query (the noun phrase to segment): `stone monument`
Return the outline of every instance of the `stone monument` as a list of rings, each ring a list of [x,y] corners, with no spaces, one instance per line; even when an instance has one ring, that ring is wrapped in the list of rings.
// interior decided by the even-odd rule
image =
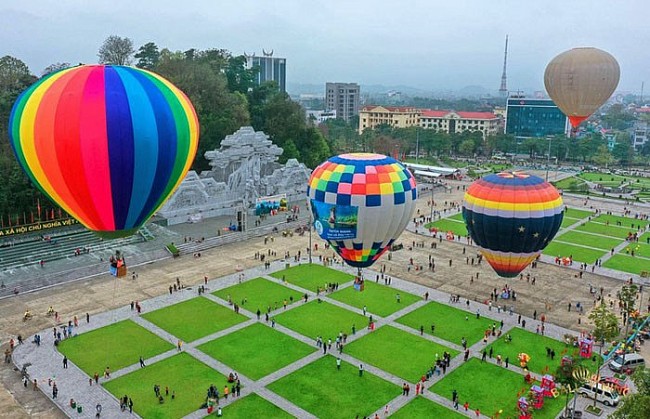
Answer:
[[[253,214],[256,200],[261,197],[285,194],[289,203],[305,199],[306,189],[311,170],[295,159],[289,159],[285,165],[278,163],[279,157],[284,151],[272,142],[267,135],[250,127],[242,127],[232,135],[228,135],[222,142],[219,149],[205,152],[205,156],[212,169],[198,174],[194,171],[189,172],[176,191],[159,211],[158,215],[166,219],[169,225],[187,222],[197,222],[204,218],[227,215],[234,216],[238,210],[245,210],[249,215]]]

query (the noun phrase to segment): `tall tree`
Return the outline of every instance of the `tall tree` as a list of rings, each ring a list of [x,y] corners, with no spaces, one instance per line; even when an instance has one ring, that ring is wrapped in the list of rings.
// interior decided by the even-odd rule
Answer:
[[[134,57],[139,60],[136,62],[136,66],[144,69],[153,70],[157,65],[160,59],[161,54],[156,44],[152,42],[148,42],[140,47]]]
[[[127,37],[121,37],[114,35],[110,35],[104,42],[98,51],[99,63],[103,64],[124,65],[131,65],[133,61],[132,55],[135,52],[132,40]]]
[[[619,333],[619,328],[618,319],[615,314],[610,311],[603,300],[600,305],[594,308],[588,317],[593,322],[594,326],[592,333],[594,337],[599,343],[599,354],[602,355],[602,349],[606,341],[609,341],[615,338]],[[594,408],[597,400],[597,393],[594,402]]]
[[[65,62],[59,62],[51,64],[44,69],[41,74],[41,78],[51,73],[65,69],[72,67],[71,63]]]
[[[646,368],[638,368],[631,377],[632,380],[636,386],[638,392],[629,394],[622,399],[622,403],[616,411],[612,413],[609,417],[615,419],[629,419],[646,418],[650,417],[650,369]]]

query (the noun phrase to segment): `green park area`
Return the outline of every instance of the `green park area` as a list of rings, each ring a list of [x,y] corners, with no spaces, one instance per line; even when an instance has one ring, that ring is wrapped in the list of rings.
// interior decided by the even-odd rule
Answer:
[[[316,263],[310,264],[303,264],[285,269],[271,274],[271,276],[298,286],[309,291],[316,292],[317,287],[323,289],[328,283],[337,283],[341,284],[353,280],[353,276],[336,270],[325,267]]]
[[[245,316],[237,314],[233,310],[220,305],[203,297],[197,297],[192,299],[163,308],[142,315],[142,317],[185,342],[190,342],[228,328],[246,320]]]
[[[369,416],[376,410],[380,409],[391,400],[401,394],[402,388],[366,371],[360,376],[358,372],[358,365],[353,365],[342,361],[340,371],[336,366],[336,357],[327,355],[270,384],[268,388],[307,411],[322,418],[349,418]]]
[[[544,249],[543,254],[554,257],[559,257],[563,258],[568,257],[572,257],[574,262],[584,262],[589,264],[593,264],[598,259],[605,255],[605,251],[597,249],[593,249],[588,247],[584,247],[580,245],[573,245],[554,240]]]
[[[577,231],[569,231],[556,237],[554,241],[575,244],[583,244],[588,243],[589,247],[590,247],[607,251],[619,245],[624,240],[609,237],[597,234]]]
[[[422,325],[424,328],[424,333],[435,336],[460,346],[463,336],[470,346],[482,339],[486,330],[494,324],[499,325],[499,322],[482,316],[477,320],[475,314],[446,305],[432,301],[398,319],[397,322],[419,331]],[[432,332],[431,325],[435,326]]]
[[[212,294],[226,301],[230,301],[239,305],[243,308],[255,314],[259,308],[262,313],[266,313],[269,307],[273,310],[283,306],[285,301],[289,305],[302,299],[303,293],[294,290],[262,278],[257,278],[215,292]]]
[[[298,302],[272,311],[271,317],[277,323],[257,321],[252,309],[239,314],[211,300],[212,296],[194,298],[159,309],[143,316],[172,336],[165,340],[129,319],[62,341],[58,348],[90,376],[110,365],[113,377],[100,383],[115,397],[130,396],[134,403],[134,410],[140,417],[169,418],[206,414],[206,391],[212,384],[223,394],[227,373],[234,372],[257,383],[251,387],[245,380],[242,397],[222,405],[224,416],[240,418],[259,417],[291,417],[268,397],[268,389],[317,417],[362,417],[381,411],[401,394],[402,382],[416,383],[447,350],[456,361],[463,336],[470,346],[481,339],[486,330],[499,322],[437,302],[423,302],[420,297],[369,281],[364,291],[354,291],[347,283],[338,291],[304,303]],[[554,372],[563,355],[574,355],[575,349],[561,342],[518,328],[509,331],[513,341],[505,342],[503,335],[485,348],[493,348],[493,356],[508,357],[511,367],[507,369],[474,358],[450,370],[428,389],[449,400],[454,389],[459,393],[462,414],[464,401],[488,416],[503,409],[504,417],[514,415],[517,397],[527,391],[520,369],[514,372],[519,352],[531,355],[529,366],[534,373]],[[255,278],[213,293],[219,298],[248,299],[245,304],[266,305],[271,300],[288,298],[293,291],[287,287],[262,278]],[[391,414],[408,418],[457,417],[457,412],[419,395]],[[333,345],[330,354],[321,355],[315,344],[315,337],[334,340],[340,332],[348,335],[339,370],[336,349]],[[562,406],[561,400],[547,399],[543,410],[535,413],[535,417],[552,418]],[[318,266],[319,273],[331,281],[351,280],[351,276]],[[410,311],[392,323],[383,318],[400,310]],[[369,314],[379,315],[375,331],[367,330]],[[180,353],[175,349],[176,338],[187,342]],[[163,403],[155,396],[153,388],[157,384],[161,389]],[[546,356],[546,346],[557,353],[553,360]],[[362,305],[368,305],[368,316],[359,315]],[[195,341],[220,331],[215,339]],[[138,367],[140,355],[146,360],[146,367]],[[230,328],[249,319],[244,328]],[[301,278],[292,275],[291,281],[302,283]],[[587,360],[587,366],[593,370],[595,363]],[[400,303],[396,301],[395,292],[401,293]],[[359,374],[359,363],[365,367]]]
[[[274,317],[278,324],[286,327],[315,340],[317,336],[321,336],[325,340],[330,339],[334,340],[340,332],[351,335],[353,325],[357,329],[368,327],[368,319],[364,316],[326,302],[313,301]]]
[[[367,306],[367,313],[385,317],[408,306],[422,298],[406,292],[402,292],[393,288],[383,285],[376,284],[370,277],[364,284],[364,291],[361,292],[350,286],[333,293],[329,295],[330,298],[360,309]],[[396,300],[399,294],[399,302]]]
[[[517,402],[520,396],[526,396],[532,384],[526,384],[522,375],[499,366],[473,358],[448,374],[445,378],[432,386],[430,390],[443,397],[451,400],[453,391],[457,391],[460,405],[469,403],[469,409],[473,412],[479,409],[480,413],[489,417],[517,417],[519,412],[517,408]],[[533,418],[554,419],[564,406],[564,398],[546,398],[542,409],[534,411]]]
[[[459,352],[391,326],[382,326],[358,340],[345,346],[345,353],[399,377],[408,382],[417,382],[435,363],[437,353],[440,359],[445,351],[450,353],[453,358]]]
[[[457,213],[449,217],[443,218],[439,220],[426,224],[425,228],[429,229],[434,228],[443,233],[450,231],[456,235],[465,236],[468,234],[463,217],[462,213]]]
[[[166,341],[144,328],[129,320],[125,320],[108,326],[79,335],[72,339],[67,339],[60,342],[57,349],[91,377],[97,372],[101,377],[107,366],[112,372],[128,366],[139,362],[139,357],[148,358],[162,353],[174,348],[175,344]]]
[[[212,383],[221,390],[227,383],[226,377],[186,353],[180,353],[163,360],[139,369],[131,373],[106,382],[103,386],[118,399],[125,395],[130,396],[134,403],[134,412],[144,418],[177,418],[182,417],[199,409],[205,403],[207,390]],[[160,386],[163,403],[156,397],[153,388],[156,383]],[[167,387],[169,391],[168,396],[166,391]]]
[[[503,359],[508,358],[511,365],[519,365],[518,356],[521,352],[529,355],[528,369],[539,374],[543,374],[547,373],[554,374],[556,370],[560,365],[563,356],[569,356],[575,359],[578,357],[578,348],[539,334],[516,327],[486,347],[486,352],[493,348],[493,358],[500,354]],[[583,365],[593,371],[597,368],[597,363],[590,359],[584,361]],[[546,348],[552,349],[555,353],[554,359],[547,356]],[[511,341],[506,340],[506,335],[510,335]]]
[[[306,356],[315,351],[315,346],[310,346],[274,329],[269,326],[257,322],[245,328],[201,345],[198,349],[215,359],[217,359],[250,378],[257,380]]]

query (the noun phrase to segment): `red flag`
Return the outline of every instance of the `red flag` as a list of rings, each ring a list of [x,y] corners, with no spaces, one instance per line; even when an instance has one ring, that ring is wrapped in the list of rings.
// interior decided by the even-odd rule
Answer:
[[[55,218],[55,212],[53,207],[51,210],[51,219],[54,220]]]
[[[37,208],[38,218],[40,219],[41,217],[41,213],[40,198],[37,198]]]

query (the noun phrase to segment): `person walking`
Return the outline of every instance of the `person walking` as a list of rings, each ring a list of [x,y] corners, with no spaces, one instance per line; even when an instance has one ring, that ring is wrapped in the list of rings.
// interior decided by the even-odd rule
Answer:
[[[68,368],[68,360],[67,356],[64,355],[63,362],[63,368],[66,369]]]
[[[363,373],[363,371],[364,369],[362,364],[359,364],[359,377],[362,377]]]
[[[336,366],[337,370],[340,370],[341,366],[341,359],[340,357],[336,359]]]
[[[142,356],[140,356],[139,359],[140,367],[143,368],[146,366],[144,360]]]

